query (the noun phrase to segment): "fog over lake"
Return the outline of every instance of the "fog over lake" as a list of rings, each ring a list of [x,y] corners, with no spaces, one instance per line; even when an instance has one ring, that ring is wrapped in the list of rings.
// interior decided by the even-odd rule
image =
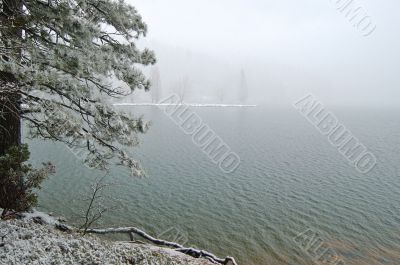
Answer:
[[[241,68],[245,70],[250,92],[249,99],[260,104],[275,105],[286,105],[309,92],[315,93],[325,104],[339,106],[376,106],[383,107],[399,105],[399,90],[400,78],[397,72],[400,55],[399,47],[400,41],[396,34],[400,19],[396,12],[400,4],[393,0],[388,0],[383,3],[369,0],[357,1],[293,1],[289,0],[277,1],[267,1],[255,0],[250,2],[241,0],[196,1],[173,0],[168,2],[156,0],[130,0],[137,8],[149,26],[149,33],[144,43],[155,50],[164,87],[167,91],[181,76],[187,76],[192,84],[191,92],[195,96],[214,96],[216,88],[225,87],[227,94],[234,93],[239,81]],[[363,36],[363,30],[367,22],[371,22],[369,29],[376,28],[369,36]],[[364,17],[366,20],[357,28],[358,24]],[[354,16],[354,20],[348,21]]]
[[[138,40],[137,47],[154,50],[157,60],[155,65],[139,67],[153,83],[150,91],[136,90],[126,98],[109,100],[116,109],[130,113],[151,123],[148,133],[139,134],[140,146],[126,150],[142,164],[146,172],[146,178],[134,178],[126,168],[112,166],[108,173],[88,169],[80,156],[62,144],[29,139],[32,164],[51,160],[57,168],[56,174],[45,181],[39,193],[39,209],[64,216],[73,224],[79,224],[79,215],[85,208],[83,197],[94,180],[103,175],[115,184],[110,189],[113,199],[106,204],[112,209],[95,224],[100,227],[137,226],[155,236],[212,252],[219,256],[233,255],[241,265],[323,265],[317,258],[328,251],[335,253],[336,265],[400,265],[400,74],[399,1],[343,0],[332,1],[210,0],[126,0],[135,6],[148,26],[147,38]],[[209,133],[209,141],[193,136],[202,129]],[[234,161],[231,169],[225,160],[229,154]],[[123,236],[111,236],[118,240],[130,240]],[[315,242],[306,248],[302,243]]]

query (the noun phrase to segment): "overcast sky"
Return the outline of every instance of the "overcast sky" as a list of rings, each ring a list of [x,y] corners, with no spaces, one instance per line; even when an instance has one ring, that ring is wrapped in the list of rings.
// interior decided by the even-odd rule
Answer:
[[[336,9],[336,1],[344,3],[349,0],[275,0],[158,0],[129,0],[138,10],[149,27],[148,42],[157,43],[160,55],[166,52],[161,50],[163,45],[182,49],[194,54],[202,54],[216,61],[225,63],[234,69],[244,68],[246,72],[253,97],[259,99],[272,97],[281,101],[292,100],[306,92],[312,92],[328,104],[361,105],[400,105],[400,82],[399,67],[400,54],[399,17],[400,2],[396,0],[373,1],[369,0],[359,0],[355,2],[369,16],[376,29],[370,36],[364,37],[365,32],[356,29],[342,11]],[[163,61],[173,67],[174,61],[166,56]]]

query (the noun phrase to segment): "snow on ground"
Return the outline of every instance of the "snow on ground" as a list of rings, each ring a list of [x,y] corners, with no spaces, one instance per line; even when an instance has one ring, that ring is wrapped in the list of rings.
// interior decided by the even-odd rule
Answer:
[[[0,264],[15,265],[27,264],[38,265],[48,265],[53,264],[57,265],[94,264],[123,264],[146,265],[210,265],[213,264],[203,259],[195,259],[183,254],[170,249],[161,248],[149,245],[106,241],[94,236],[87,236],[83,237],[79,234],[72,232],[63,232],[56,229],[54,225],[59,222],[50,216],[37,212],[26,214],[23,219],[0,221]]]

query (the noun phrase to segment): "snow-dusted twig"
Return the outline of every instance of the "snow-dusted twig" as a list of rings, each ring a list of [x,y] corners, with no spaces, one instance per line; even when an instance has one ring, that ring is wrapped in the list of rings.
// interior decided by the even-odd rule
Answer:
[[[1,241],[4,242],[5,237],[10,233],[8,232],[2,235],[0,235]]]
[[[79,229],[85,236],[87,228],[89,228],[100,219],[101,219],[104,213],[116,207],[106,207],[102,205],[103,204],[97,201],[106,197],[102,193],[104,189],[112,186],[117,184],[113,183],[109,183],[105,182],[106,175],[105,175],[97,180],[92,184],[91,188],[92,192],[86,199],[89,203],[87,209],[86,209],[82,218],[84,222]],[[107,198],[110,199],[112,198]]]
[[[5,237],[10,233],[9,231],[4,234],[0,235],[1,240],[0,245],[0,247],[3,247],[5,245],[4,241]]]
[[[100,234],[121,233],[125,233],[129,234],[133,233],[142,237],[148,240],[154,244],[160,246],[166,246],[174,249],[177,251],[191,256],[197,258],[203,257],[215,263],[227,265],[237,265],[237,264],[234,258],[229,256],[224,259],[216,257],[215,255],[206,251],[192,248],[187,248],[177,243],[163,240],[155,238],[149,235],[145,232],[137,228],[133,227],[122,227],[118,228],[94,229],[86,229],[86,233]]]

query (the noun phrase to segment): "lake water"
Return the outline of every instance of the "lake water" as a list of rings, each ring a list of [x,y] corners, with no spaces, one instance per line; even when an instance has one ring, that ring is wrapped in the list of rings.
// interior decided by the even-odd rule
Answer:
[[[111,188],[108,193],[117,199],[115,210],[106,214],[97,226],[132,226],[141,227],[151,234],[208,250],[220,256],[233,255],[241,265],[264,265],[313,264],[312,259],[292,238],[308,229],[318,232],[325,245],[337,252],[346,264],[400,264],[400,116],[398,110],[349,109],[334,110],[340,121],[378,157],[376,168],[367,174],[361,174],[303,117],[295,109],[241,108],[192,108],[240,157],[242,162],[234,173],[224,174],[164,113],[155,107],[119,107],[142,115],[153,123],[149,132],[141,137],[143,143],[132,152],[141,160],[147,172],[147,177],[141,179],[130,177],[124,169],[116,168],[112,171],[113,179],[118,185]],[[89,170],[63,145],[30,140],[33,162],[53,161],[58,173],[46,181],[40,193],[40,208],[67,217],[70,221],[79,223],[77,217],[85,204],[82,197],[95,177],[102,173]]]

